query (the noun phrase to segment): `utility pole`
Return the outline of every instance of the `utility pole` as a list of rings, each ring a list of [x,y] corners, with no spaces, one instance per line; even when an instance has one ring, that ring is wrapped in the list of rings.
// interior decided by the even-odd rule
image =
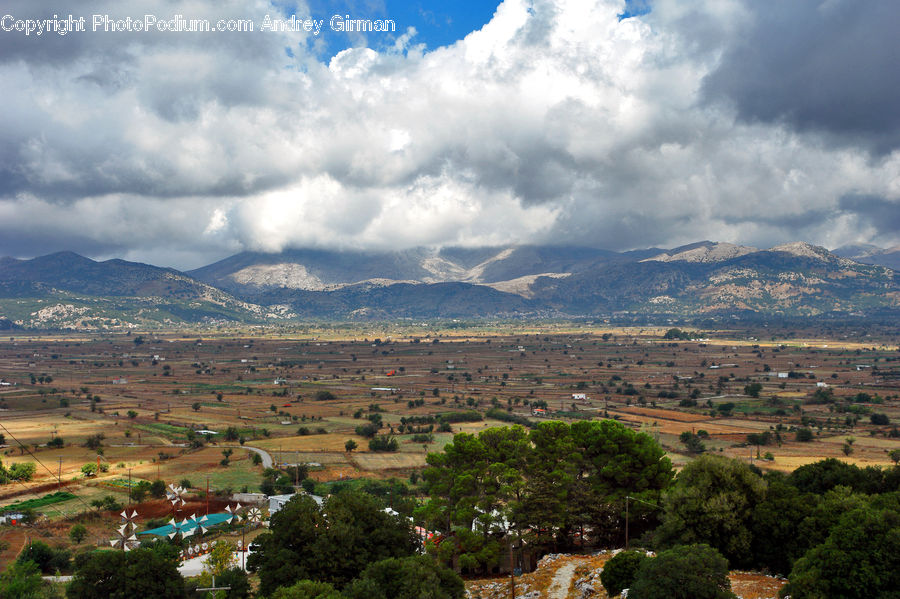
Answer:
[[[215,586],[215,575],[212,578],[212,586],[204,588],[198,588],[195,590],[199,592],[202,591],[211,591],[226,590],[230,590],[231,588],[230,586],[218,587]]]
[[[510,593],[511,599],[515,599],[515,571],[513,553],[513,544],[512,539],[510,539],[509,550],[510,577]]]
[[[629,501],[630,497],[626,494],[626,507],[625,530],[625,548],[627,552],[629,545]]]

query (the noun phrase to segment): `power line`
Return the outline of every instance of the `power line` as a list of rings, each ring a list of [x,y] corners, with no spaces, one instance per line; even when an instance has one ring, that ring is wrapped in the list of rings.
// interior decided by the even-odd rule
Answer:
[[[53,471],[49,469],[46,465],[42,463],[26,445],[21,442],[7,429],[3,423],[0,423],[0,427],[25,451],[39,464],[50,473],[51,477],[55,477]],[[85,500],[76,494],[72,494],[76,498],[90,510],[92,506],[88,504]]]

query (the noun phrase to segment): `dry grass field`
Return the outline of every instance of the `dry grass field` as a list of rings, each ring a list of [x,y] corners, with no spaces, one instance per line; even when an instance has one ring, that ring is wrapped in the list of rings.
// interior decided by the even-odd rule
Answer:
[[[53,522],[107,494],[126,497],[100,482],[131,479],[174,483],[188,479],[194,487],[217,491],[258,490],[262,470],[239,445],[264,449],[279,463],[315,463],[309,475],[320,482],[358,477],[405,477],[424,466],[426,453],[440,450],[459,431],[474,433],[505,422],[486,416],[489,410],[525,421],[613,418],[657,438],[679,467],[692,458],[679,438],[682,433],[704,431],[707,450],[752,462],[762,468],[786,471],[829,456],[864,465],[890,465],[889,450],[900,447],[900,353],[895,341],[839,331],[703,331],[696,341],[665,340],[661,328],[614,328],[565,323],[455,326],[396,324],[323,325],[286,330],[109,333],[89,335],[14,333],[0,341],[0,392],[0,457],[5,465],[31,461],[37,466],[33,481],[0,485],[0,506],[44,495],[61,482],[82,499],[44,509]],[[380,434],[392,435],[400,442],[397,453],[370,451],[367,438],[356,432],[372,418],[381,420]],[[438,432],[436,418],[445,413],[478,411],[482,421],[452,423],[450,432]],[[769,432],[773,442],[758,449],[775,459],[757,459],[757,448],[747,444],[747,434]],[[82,465],[99,461],[107,471],[89,479],[82,475]],[[796,441],[797,427],[813,431],[812,442]],[[412,440],[432,426],[431,438]],[[547,411],[540,418],[531,414],[536,406]],[[345,451],[348,439],[357,443],[355,451]],[[228,448],[233,452],[226,466],[221,463]],[[848,436],[855,440],[845,455]]]

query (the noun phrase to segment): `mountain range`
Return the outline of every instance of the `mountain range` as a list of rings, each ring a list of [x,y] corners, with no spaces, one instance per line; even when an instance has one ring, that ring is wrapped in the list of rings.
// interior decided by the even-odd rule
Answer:
[[[387,252],[339,251],[312,249],[289,250],[275,254],[244,252],[187,273],[118,259],[98,262],[67,251],[27,260],[0,258],[0,326],[34,328],[94,328],[170,326],[189,324],[270,323],[312,318],[414,318],[633,317],[656,318],[861,316],[900,311],[900,280],[894,268],[900,269],[900,248],[885,250],[871,246],[848,246],[832,251],[800,241],[767,249],[706,241],[671,249],[655,248],[624,252],[582,247],[532,246],[421,248]]]

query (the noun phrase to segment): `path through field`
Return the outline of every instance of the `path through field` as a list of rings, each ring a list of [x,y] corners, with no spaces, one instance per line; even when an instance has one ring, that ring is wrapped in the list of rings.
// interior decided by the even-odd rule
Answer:
[[[255,453],[261,456],[262,460],[262,464],[263,468],[272,468],[273,464],[273,460],[270,454],[266,451],[260,448],[244,445],[242,446],[228,446],[242,449],[246,449]]]
[[[558,568],[551,582],[548,592],[548,599],[566,599],[577,566],[579,562],[573,561],[568,561]]]

